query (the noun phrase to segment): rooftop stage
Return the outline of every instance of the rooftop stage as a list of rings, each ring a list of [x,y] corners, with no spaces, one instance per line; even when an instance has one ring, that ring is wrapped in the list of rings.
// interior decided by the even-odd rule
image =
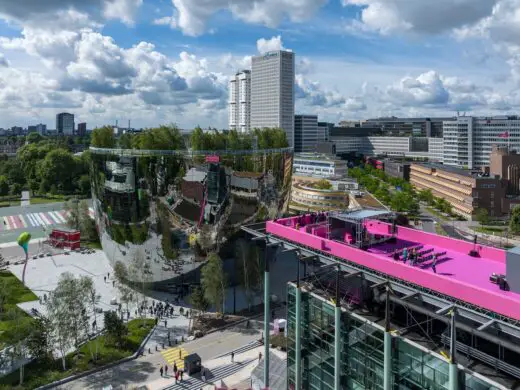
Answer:
[[[498,249],[399,226],[393,224],[388,212],[379,210],[362,210],[350,212],[298,216],[266,222],[266,233],[322,252],[334,256],[422,287],[520,321],[520,294],[510,291],[501,290],[499,286],[490,281],[491,274],[506,274],[506,251]],[[416,246],[420,259],[413,267],[409,261],[403,262],[402,251],[403,247],[412,248]],[[431,267],[433,253],[437,255],[436,274]],[[397,250],[400,260],[394,260],[394,254]],[[477,252],[476,257],[469,254],[472,250]],[[384,217],[391,222],[381,221]]]

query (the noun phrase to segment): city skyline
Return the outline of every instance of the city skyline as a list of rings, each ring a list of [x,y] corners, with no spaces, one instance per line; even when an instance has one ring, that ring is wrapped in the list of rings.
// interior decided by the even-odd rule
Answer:
[[[74,112],[78,119],[94,126],[131,119],[137,128],[175,122],[180,128],[201,127],[227,128],[227,91],[229,75],[249,66],[251,55],[284,48],[298,53],[296,68],[296,113],[317,114],[327,122],[385,115],[406,116],[449,116],[459,110],[476,115],[518,112],[520,100],[515,89],[518,79],[515,42],[506,38],[515,34],[513,18],[520,5],[515,0],[461,1],[457,6],[442,2],[401,6],[401,1],[347,0],[307,0],[296,3],[271,4],[268,0],[259,1],[254,13],[237,0],[211,5],[202,13],[197,1],[96,0],[100,7],[89,7],[90,1],[83,3],[68,0],[23,8],[14,3],[0,5],[0,78],[5,86],[0,99],[1,127],[52,122],[57,111]]]

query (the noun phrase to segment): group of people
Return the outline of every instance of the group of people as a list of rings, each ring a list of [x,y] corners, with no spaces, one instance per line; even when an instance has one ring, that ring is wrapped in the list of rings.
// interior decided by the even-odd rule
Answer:
[[[410,252],[409,253],[408,248],[405,247],[402,252],[403,260],[404,263],[406,264],[409,259],[409,265],[414,266],[417,262],[419,257],[416,248],[412,248]],[[434,273],[436,273],[437,254],[434,253],[432,257],[431,267]],[[393,256],[394,260],[398,261],[400,258],[400,252],[396,249]]]
[[[176,383],[183,380],[184,371],[178,369],[176,363],[174,363],[173,368],[173,376],[175,379],[175,383]],[[159,370],[161,377],[167,377],[168,375],[168,365],[163,366],[165,367],[161,366]]]

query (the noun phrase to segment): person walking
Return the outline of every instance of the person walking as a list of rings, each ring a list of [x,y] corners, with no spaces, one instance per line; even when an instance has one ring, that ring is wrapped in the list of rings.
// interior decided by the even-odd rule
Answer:
[[[232,351],[231,354],[231,362],[234,363],[234,351]]]
[[[175,375],[175,383],[177,383],[179,378],[179,371],[177,371],[177,373]]]
[[[177,373],[178,369],[176,364],[175,362],[173,368],[174,374]]]
[[[262,354],[260,351],[259,353],[259,360],[260,362],[262,358]]]
[[[106,275],[104,278],[104,282],[106,283]]]
[[[403,250],[403,259],[404,263],[406,263],[408,256],[408,251],[406,247]]]
[[[437,273],[436,268],[437,259],[437,255],[435,253],[433,256],[433,260],[431,266],[434,273]]]
[[[168,372],[168,365],[165,365],[165,376],[167,376]]]
[[[160,374],[162,378],[163,376],[163,366],[161,366],[159,372],[160,370]]]
[[[183,375],[184,371],[182,369],[180,372],[180,380],[182,383],[183,379]]]

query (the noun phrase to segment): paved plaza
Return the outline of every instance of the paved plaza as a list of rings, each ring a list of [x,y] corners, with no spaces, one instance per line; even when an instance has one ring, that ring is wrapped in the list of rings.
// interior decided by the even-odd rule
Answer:
[[[115,285],[113,271],[103,251],[98,250],[91,254],[84,254],[73,252],[67,255],[62,254],[30,260],[27,266],[25,283],[41,300],[23,303],[18,306],[30,314],[33,308],[45,314],[44,297],[54,290],[62,273],[69,272],[76,276],[88,276],[92,278],[97,292],[101,298],[97,307],[103,311],[116,310],[119,306],[111,304],[112,300],[120,301],[118,291]],[[168,330],[171,340],[186,338],[188,333],[189,319],[179,314],[179,306],[175,306],[174,316],[161,321],[147,347],[154,349],[156,345],[160,346],[167,341]],[[99,330],[103,328],[103,317],[101,313],[96,314],[91,312],[89,320],[91,324],[96,319]],[[24,265],[15,265],[9,268],[21,281]],[[130,319],[136,318],[136,306],[129,305]],[[148,298],[148,304],[159,301],[158,299]],[[167,293],[161,297],[168,298]],[[127,305],[122,305],[124,311]]]

